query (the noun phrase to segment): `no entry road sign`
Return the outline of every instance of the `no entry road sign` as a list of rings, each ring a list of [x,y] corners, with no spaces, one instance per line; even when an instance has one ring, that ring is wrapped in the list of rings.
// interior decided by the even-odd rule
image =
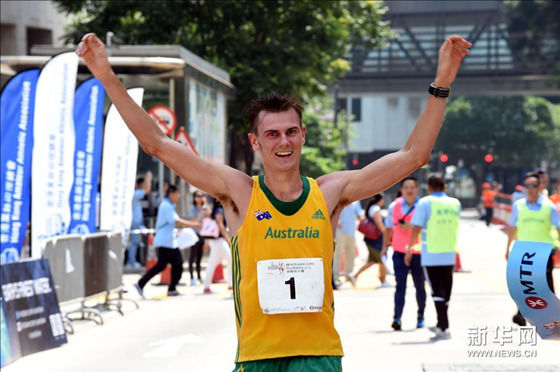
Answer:
[[[166,135],[170,135],[177,126],[177,121],[175,113],[168,107],[162,105],[158,105],[149,109],[148,113],[154,121]]]

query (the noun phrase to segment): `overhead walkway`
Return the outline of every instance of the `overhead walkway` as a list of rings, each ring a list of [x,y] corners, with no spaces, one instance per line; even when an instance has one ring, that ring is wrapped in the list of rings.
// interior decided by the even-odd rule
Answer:
[[[504,4],[500,1],[386,1],[389,11],[386,18],[399,36],[388,46],[367,52],[359,45],[354,47],[350,56],[351,70],[339,84],[339,94],[370,94],[388,95],[397,93],[418,94],[424,95],[427,83],[435,76],[439,48],[447,36],[454,34],[461,35],[474,44],[470,54],[463,62],[458,78],[453,86],[454,94],[483,95],[560,95],[560,89],[552,87],[550,83],[550,71],[559,58],[557,53],[560,41],[552,38],[540,39],[540,43],[529,43],[523,35],[508,33],[502,10]]]

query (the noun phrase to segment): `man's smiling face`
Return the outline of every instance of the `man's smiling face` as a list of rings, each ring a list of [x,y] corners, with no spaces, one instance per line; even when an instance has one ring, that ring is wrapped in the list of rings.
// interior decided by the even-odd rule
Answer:
[[[249,134],[251,145],[254,151],[260,151],[265,169],[280,171],[298,171],[302,147],[305,142],[305,128],[302,128],[298,115],[294,109],[288,109],[290,110],[276,113],[262,111],[259,115],[259,119],[258,132]]]

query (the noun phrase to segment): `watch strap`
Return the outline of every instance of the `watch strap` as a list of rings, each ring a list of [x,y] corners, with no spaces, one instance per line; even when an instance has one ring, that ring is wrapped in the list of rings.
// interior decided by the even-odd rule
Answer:
[[[435,83],[431,83],[428,90],[428,93],[436,97],[437,98],[445,98],[449,97],[451,88],[437,87],[433,84]]]

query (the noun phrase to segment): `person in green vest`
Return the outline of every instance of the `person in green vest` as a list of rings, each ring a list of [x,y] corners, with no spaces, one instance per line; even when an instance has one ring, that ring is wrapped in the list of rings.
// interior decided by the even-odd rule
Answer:
[[[526,198],[521,199],[514,203],[507,230],[508,236],[508,240],[506,248],[506,261],[509,257],[511,243],[515,240],[552,243],[554,248],[551,251],[546,270],[546,277],[549,288],[554,294],[554,286],[552,273],[553,267],[553,257],[558,246],[557,234],[560,234],[560,217],[558,211],[550,200],[541,193],[541,181],[537,173],[532,172],[525,174],[524,181],[524,186],[526,193]],[[526,321],[518,309],[518,313],[513,316],[513,322],[521,326],[526,326]]]
[[[457,243],[458,237],[461,207],[460,201],[445,194],[445,184],[442,174],[435,174],[428,179],[428,191],[430,195],[420,199],[410,224],[413,225],[411,237],[404,260],[406,265],[410,265],[414,243],[422,230],[421,265],[425,268],[425,273],[431,288],[431,292],[437,315],[437,326],[429,328],[435,333],[433,340],[452,338],[449,330],[448,309],[452,288],[454,267],[458,245]]]

